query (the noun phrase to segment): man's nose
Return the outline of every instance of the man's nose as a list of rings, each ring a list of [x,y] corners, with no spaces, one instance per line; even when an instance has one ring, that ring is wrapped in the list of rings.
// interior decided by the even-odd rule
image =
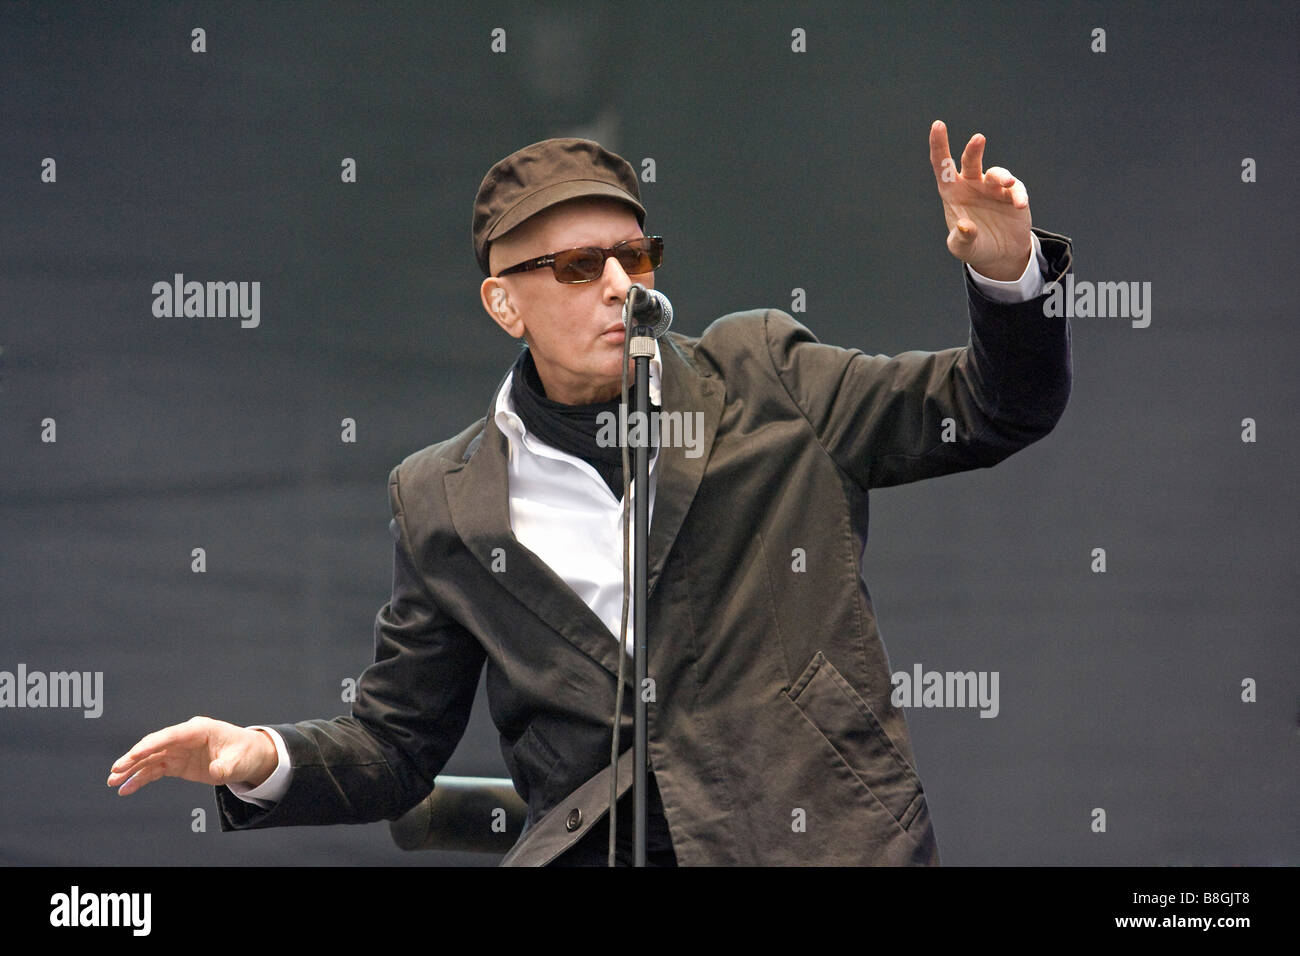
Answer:
[[[621,303],[626,299],[628,291],[632,285],[632,281],[615,256],[610,255],[605,261],[604,270],[601,280],[604,284],[606,301],[610,303]]]
[[[609,256],[605,262],[604,270],[601,280],[605,287],[605,298],[608,303],[622,304],[626,299],[629,289],[634,282],[639,283],[648,290],[654,288],[653,282],[654,272],[629,276],[615,256]]]

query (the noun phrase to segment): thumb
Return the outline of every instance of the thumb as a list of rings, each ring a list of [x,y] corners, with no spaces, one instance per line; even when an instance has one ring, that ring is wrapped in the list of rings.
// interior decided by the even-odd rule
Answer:
[[[210,776],[216,781],[221,782],[225,782],[228,778],[230,771],[230,767],[219,758],[211,761],[208,768]]]
[[[978,229],[974,222],[965,218],[961,218],[957,222],[947,237],[947,247],[954,256],[964,261],[968,259],[973,250],[978,233]]]

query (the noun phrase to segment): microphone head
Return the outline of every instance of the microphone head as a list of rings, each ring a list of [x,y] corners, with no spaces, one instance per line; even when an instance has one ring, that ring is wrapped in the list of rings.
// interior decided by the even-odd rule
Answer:
[[[633,324],[650,326],[652,337],[658,339],[669,329],[673,316],[673,309],[671,303],[665,295],[657,290],[647,289],[639,283],[635,283],[629,291],[629,299],[636,298],[631,308]]]

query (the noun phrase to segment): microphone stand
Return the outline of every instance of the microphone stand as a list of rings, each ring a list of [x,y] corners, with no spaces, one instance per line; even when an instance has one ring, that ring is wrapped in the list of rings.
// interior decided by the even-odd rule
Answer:
[[[636,444],[634,451],[634,549],[633,616],[634,626],[633,661],[635,697],[634,704],[633,781],[634,867],[646,867],[648,771],[648,715],[645,694],[648,660],[647,631],[649,494],[649,445],[652,432],[649,420],[649,361],[655,353],[655,339],[652,326],[630,323],[636,296],[645,294],[640,284],[632,286],[640,293],[630,292],[624,306],[626,326],[631,328],[627,351],[635,362],[636,404],[634,412],[642,425],[644,440]],[[625,418],[622,436],[625,446],[629,443]],[[626,653],[620,646],[620,656]]]

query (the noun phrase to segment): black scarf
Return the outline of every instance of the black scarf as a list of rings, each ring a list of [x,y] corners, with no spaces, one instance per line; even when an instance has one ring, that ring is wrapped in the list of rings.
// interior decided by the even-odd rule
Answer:
[[[547,397],[530,350],[525,348],[513,367],[511,398],[515,409],[527,430],[552,447],[585,460],[595,468],[617,499],[622,500],[623,491],[622,456],[621,446],[602,447],[597,441],[600,413],[612,413],[617,423],[620,400],[582,405],[565,405]],[[635,408],[636,385],[629,385],[629,410]],[[649,408],[653,416],[661,407],[652,403]]]

